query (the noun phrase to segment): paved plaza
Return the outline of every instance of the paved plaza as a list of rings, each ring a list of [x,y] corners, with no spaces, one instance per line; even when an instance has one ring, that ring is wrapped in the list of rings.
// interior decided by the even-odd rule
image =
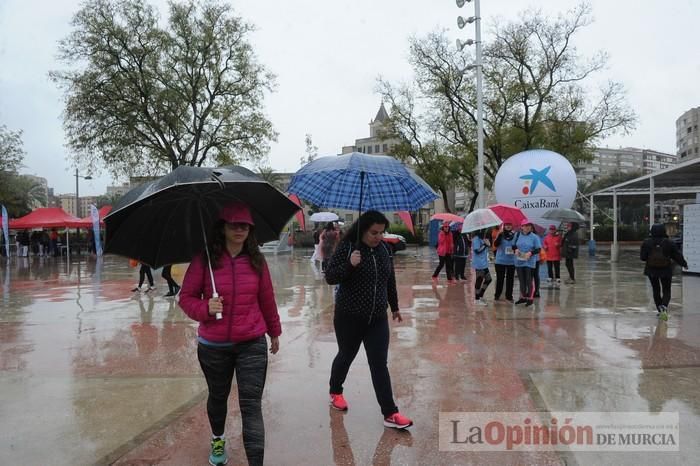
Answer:
[[[592,465],[697,464],[700,443],[700,276],[675,276],[669,322],[660,324],[652,310],[651,295],[636,248],[622,250],[619,264],[610,264],[608,252],[578,260],[578,284],[544,291],[533,309],[492,302],[494,285],[487,291],[488,307],[475,307],[471,282],[447,287],[443,276],[435,287],[429,277],[438,260],[431,249],[410,247],[395,258],[403,324],[392,323],[389,363],[397,406],[416,423],[407,433],[384,428],[372,387],[364,352],[359,353],[344,389],[350,408],[346,414],[328,409],[327,399],[329,371],[336,349],[332,321],[334,292],[308,260],[310,250],[296,250],[293,255],[268,256],[283,326],[280,353],[271,357],[263,403],[266,428],[266,465],[358,465],[569,464]],[[205,411],[206,388],[196,357],[196,324],[187,318],[174,300],[162,297],[168,289],[157,275],[157,291],[142,295],[130,293],[139,275],[124,259],[108,256],[102,261],[84,257],[78,261],[32,259],[0,264],[0,465],[46,465],[206,465],[210,433]],[[680,451],[668,453],[514,452],[497,453],[441,452],[438,447],[438,416],[441,411],[531,411],[678,412],[680,416]],[[240,433],[240,421],[235,390],[230,400],[227,433],[230,464],[246,464]],[[185,266],[173,271],[180,282]]]

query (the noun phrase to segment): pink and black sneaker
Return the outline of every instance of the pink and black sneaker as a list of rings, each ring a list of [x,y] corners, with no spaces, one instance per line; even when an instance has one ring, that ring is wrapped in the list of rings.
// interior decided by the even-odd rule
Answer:
[[[384,426],[399,429],[404,429],[413,425],[412,420],[404,416],[401,413],[397,412],[389,416],[384,419]]]
[[[348,411],[348,405],[342,394],[330,394],[330,406],[335,409],[341,411]]]

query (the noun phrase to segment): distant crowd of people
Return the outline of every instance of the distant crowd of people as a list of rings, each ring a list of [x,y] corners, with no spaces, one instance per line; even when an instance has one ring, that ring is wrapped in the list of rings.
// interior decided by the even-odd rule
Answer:
[[[63,254],[63,250],[66,245],[63,241],[65,234],[60,234],[56,228],[50,229],[20,230],[14,235],[14,239],[10,237],[10,245],[14,244],[14,254],[18,257],[58,257]],[[74,249],[79,249],[82,245],[86,245],[88,253],[92,254],[96,254],[96,246],[94,233],[92,229],[88,229],[85,234],[75,233],[69,234],[68,240]],[[4,243],[4,236],[0,233],[0,254],[6,256],[6,249]]]
[[[493,281],[489,268],[489,255],[492,254],[496,273],[496,287],[493,301],[501,301],[501,295],[508,302],[529,306],[533,305],[534,299],[540,297],[540,267],[547,267],[547,288],[557,288],[561,287],[560,262],[563,257],[569,277],[564,283],[576,284],[574,260],[578,258],[579,250],[579,241],[577,236],[578,224],[570,222],[562,236],[555,225],[550,226],[547,234],[543,238],[535,233],[533,224],[528,220],[522,220],[518,231],[514,231],[514,225],[509,222],[502,224],[499,228],[479,230],[471,233],[461,233],[461,224],[456,228],[449,222],[443,223],[438,234],[436,245],[438,264],[432,275],[432,279],[435,283],[444,267],[448,285],[455,285],[461,280],[466,280],[465,272],[467,259],[471,255],[471,264],[475,274],[475,289],[474,296],[477,305],[487,306],[485,296],[486,290]],[[514,300],[514,280],[517,275],[520,294],[519,299]]]

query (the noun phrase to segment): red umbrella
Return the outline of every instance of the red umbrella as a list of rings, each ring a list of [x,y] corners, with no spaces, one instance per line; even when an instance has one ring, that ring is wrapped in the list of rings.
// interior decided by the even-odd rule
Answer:
[[[525,214],[518,208],[514,206],[506,204],[496,204],[488,207],[491,210],[501,219],[503,223],[509,223],[517,227],[520,226],[521,221],[527,218]]]
[[[458,215],[453,214],[449,213],[438,213],[433,215],[430,219],[431,221],[433,220],[437,220],[453,222],[462,223],[464,222],[464,218]]]
[[[397,213],[398,215],[411,233],[415,235],[412,219],[409,212],[407,211],[398,211]]]

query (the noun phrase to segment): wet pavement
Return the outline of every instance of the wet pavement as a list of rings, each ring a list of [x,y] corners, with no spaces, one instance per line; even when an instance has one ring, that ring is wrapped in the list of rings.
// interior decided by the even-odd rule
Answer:
[[[595,258],[582,257],[578,262],[578,284],[545,291],[533,309],[492,302],[493,286],[487,291],[488,307],[474,307],[472,282],[446,287],[443,276],[436,287],[429,279],[437,260],[431,250],[410,248],[395,258],[403,324],[392,324],[389,362],[397,405],[416,422],[408,433],[384,429],[371,385],[366,359],[361,351],[350,372],[344,391],[351,408],[347,413],[333,411],[327,406],[328,375],[336,347],[332,323],[332,290],[308,260],[310,250],[298,250],[292,255],[268,256],[283,324],[280,353],[271,357],[263,404],[266,427],[266,465],[466,464],[696,464],[700,446],[700,276],[675,276],[669,323],[659,323],[652,309],[650,292],[634,249],[623,250],[619,264],[610,264],[604,250]],[[196,358],[196,327],[172,299],[164,298],[166,284],[157,276],[157,291],[144,295],[129,293],[139,274],[122,259],[108,256],[104,261],[14,260],[0,264],[0,464],[103,465],[206,465],[210,432],[205,412],[206,389]],[[680,451],[670,453],[510,452],[504,453],[440,452],[438,448],[438,416],[441,411],[578,411],[647,412],[672,411],[680,413]],[[235,389],[230,400],[227,433],[230,464],[245,464]],[[185,267],[173,269],[179,282]]]

